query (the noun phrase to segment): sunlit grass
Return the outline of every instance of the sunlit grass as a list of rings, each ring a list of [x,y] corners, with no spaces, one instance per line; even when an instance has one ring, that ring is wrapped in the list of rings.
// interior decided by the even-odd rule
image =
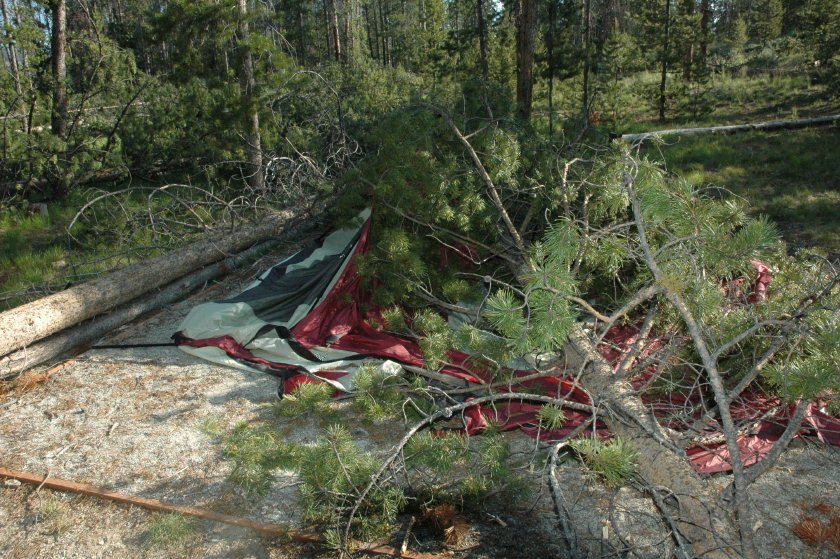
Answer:
[[[171,549],[185,546],[195,541],[198,537],[198,522],[193,518],[178,513],[157,515],[151,522],[147,530],[145,543],[149,547],[155,549]]]
[[[786,240],[795,247],[820,247],[835,256],[840,255],[840,166],[836,159],[836,146],[840,140],[840,127],[784,131],[772,133],[747,133],[730,136],[697,136],[675,139],[657,148],[671,172],[683,175],[698,187],[712,185],[729,191],[747,200],[753,214],[765,214],[778,224]]]
[[[147,189],[139,188],[128,193],[102,199],[95,207],[88,208],[82,218],[74,220],[79,209],[89,200],[105,194],[104,190],[74,191],[65,200],[48,203],[46,215],[41,214],[38,208],[25,202],[13,201],[0,202],[0,312],[49,293],[66,285],[83,281],[103,272],[162,254],[193,239],[201,230],[175,235],[155,234],[149,226],[150,214],[157,219],[164,212],[172,213],[172,199],[160,195],[150,203]],[[208,223],[217,217],[202,207],[197,212]],[[72,238],[68,237],[68,227],[72,224]],[[189,198],[191,192],[178,194]],[[115,191],[122,185],[113,185]]]

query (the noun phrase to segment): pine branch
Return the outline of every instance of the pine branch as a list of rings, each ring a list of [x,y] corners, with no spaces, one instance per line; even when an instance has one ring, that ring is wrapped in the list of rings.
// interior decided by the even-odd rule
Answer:
[[[631,206],[646,264],[653,274],[657,282],[663,289],[666,297],[678,311],[684,322],[709,378],[720,413],[725,438],[730,455],[730,463],[733,470],[736,507],[738,511],[740,531],[744,555],[748,559],[758,557],[753,534],[752,511],[746,493],[748,485],[737,439],[737,431],[735,427],[723,381],[716,362],[708,348],[700,327],[681,294],[668,285],[663,273],[655,259],[647,239],[646,228],[642,220],[642,215],[638,197],[634,185],[635,177],[625,168],[625,186],[631,201]]]
[[[429,110],[442,117],[467,151],[472,159],[479,174],[485,184],[491,199],[504,223],[519,252],[519,257],[523,260],[532,268],[534,267],[528,260],[526,247],[519,232],[513,223],[501,198],[498,190],[468,138],[464,136],[449,114],[441,108],[427,103],[419,103],[418,105]]]

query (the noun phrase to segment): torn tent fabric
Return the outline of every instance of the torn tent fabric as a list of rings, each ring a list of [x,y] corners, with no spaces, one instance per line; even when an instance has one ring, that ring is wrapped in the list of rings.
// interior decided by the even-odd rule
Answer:
[[[364,312],[371,298],[363,289],[355,268],[355,258],[366,253],[370,224],[370,211],[361,213],[358,227],[336,231],[309,248],[290,256],[264,273],[241,293],[230,299],[198,305],[185,318],[175,339],[182,350],[200,358],[241,369],[268,373],[281,378],[283,391],[290,394],[300,383],[317,381],[328,382],[341,391],[352,392],[354,375],[361,364],[375,362],[388,371],[394,371],[393,363],[424,368],[422,352],[416,339],[382,331],[371,326],[369,321],[382,322],[376,310]],[[511,401],[490,407],[471,408],[463,415],[468,434],[478,434],[491,422],[511,429],[520,428],[546,439],[562,437],[588,418],[585,414],[571,410],[566,414],[569,419],[561,428],[550,432],[537,429],[539,405]],[[557,376],[525,381],[527,389],[560,396],[587,405],[591,403],[586,393],[569,381]],[[449,364],[438,372],[464,381],[464,385],[489,381],[489,374],[468,364],[469,354],[453,350],[448,353]],[[604,423],[598,421],[593,429],[601,436],[608,436]],[[534,371],[517,371],[515,375],[524,376]]]
[[[390,374],[399,374],[401,365],[424,367],[421,349],[416,339],[387,332],[370,325],[382,323],[381,316],[373,307],[356,271],[355,260],[367,252],[371,225],[370,210],[361,213],[355,227],[337,230],[310,247],[288,257],[269,269],[237,296],[225,300],[198,305],[186,316],[175,339],[181,349],[195,356],[231,367],[273,374],[281,379],[281,389],[288,394],[303,382],[326,382],[343,392],[353,392],[353,377],[363,363],[374,363]],[[540,428],[538,416],[540,405],[513,399],[490,406],[475,406],[464,411],[465,432],[477,435],[491,423],[510,429],[518,429],[543,440],[555,440],[567,435],[590,418],[586,413],[566,408],[564,425],[550,432]],[[555,396],[586,405],[592,404],[587,394],[559,370],[557,375],[524,381],[521,390]],[[750,451],[746,459],[753,463],[766,455],[783,429],[779,429],[782,414],[759,422],[757,430],[741,437],[742,449]],[[698,472],[709,473],[730,470],[725,443],[691,447],[687,453]],[[449,364],[438,372],[466,383],[491,382],[490,375],[472,364],[469,355],[452,349],[448,354]],[[616,367],[635,342],[638,329],[624,325],[609,332],[600,351]],[[840,445],[840,422],[815,407],[809,413],[802,429],[811,429],[824,441]],[[602,437],[610,436],[600,419],[586,431]],[[768,269],[759,270],[763,296],[770,278]],[[675,402],[648,401],[647,405],[664,410]],[[662,337],[649,342],[660,345],[643,350],[652,352],[666,343]],[[675,396],[684,405],[693,395]],[[515,376],[527,376],[535,371],[515,371]]]

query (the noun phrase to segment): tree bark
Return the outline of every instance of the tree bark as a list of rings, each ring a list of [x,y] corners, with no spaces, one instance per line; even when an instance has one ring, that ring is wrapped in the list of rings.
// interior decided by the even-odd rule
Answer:
[[[10,68],[14,84],[16,94],[20,97],[23,95],[17,58],[15,39],[7,34],[7,44],[9,56]],[[0,12],[2,12],[3,22],[8,29],[12,26],[8,16],[6,0],[0,0]]]
[[[387,33],[387,29],[385,13],[383,6],[383,0],[377,0],[379,10],[380,28],[380,33],[382,49],[382,60],[383,66],[389,66],[391,63],[390,49],[389,48]]]
[[[689,32],[691,33],[688,43],[685,47],[685,51],[683,61],[683,79],[686,81],[690,81],[692,76],[692,71],[694,63],[694,59],[695,37],[693,29]],[[696,10],[695,0],[684,0],[684,4],[686,15],[692,20]]]
[[[256,86],[252,56],[248,44],[249,34],[247,16],[246,0],[238,0],[238,13],[239,17],[238,26],[239,76],[241,101],[243,112],[246,144],[245,148],[248,161],[246,180],[251,187],[257,190],[263,190],[264,184],[259,117],[257,106],[258,99],[255,92]]]
[[[335,0],[326,0],[326,5],[328,21],[328,32],[331,42],[333,58],[336,62],[340,62],[342,59],[341,42],[339,28],[337,9]]]
[[[659,441],[650,434],[659,432],[658,423],[634,389],[629,381],[614,373],[613,369],[597,351],[588,334],[578,326],[573,332],[565,352],[569,372],[578,369],[586,363],[580,382],[582,387],[590,394],[594,395],[612,412],[610,417],[602,417],[607,423],[611,433],[624,440],[631,441],[638,451],[638,472],[650,485],[668,488],[676,494],[691,496],[679,501],[680,510],[675,523],[681,532],[678,536],[688,541],[696,557],[727,557],[722,551],[714,551],[720,547],[714,536],[719,535],[709,516],[714,503],[706,503],[701,497],[709,492],[703,480],[695,473],[684,454],[678,455],[679,450],[667,447],[668,438],[662,433]],[[684,555],[676,554],[684,559],[690,559]]]
[[[68,105],[66,89],[66,0],[52,0],[51,4],[52,12],[52,34],[51,39],[52,71],[54,80],[52,118],[51,125],[53,134],[63,139],[66,138]]]
[[[354,35],[353,30],[354,11],[355,7],[352,0],[345,0],[344,7],[344,39],[343,62],[346,64],[351,65],[353,62]]]
[[[308,210],[294,216],[288,212],[263,219],[258,223],[242,229],[233,234],[216,236],[190,245],[176,252],[130,266],[106,276],[70,288],[66,290],[10,310],[0,314],[0,331],[4,334],[0,339],[0,355],[5,355],[129,301],[153,289],[167,284],[199,267],[207,265],[278,233],[293,219],[307,214]]]
[[[517,0],[518,9],[517,26],[517,103],[518,115],[525,120],[530,119],[532,108],[533,80],[534,48],[536,25],[536,0]]]
[[[660,94],[659,99],[659,120],[664,122],[666,114],[666,86],[668,63],[670,44],[670,14],[671,0],[665,0],[664,29],[663,47],[662,51],[661,68]]]
[[[376,30],[376,20],[375,15],[371,16],[371,11],[368,5],[362,5],[362,12],[365,20],[370,59],[378,61],[380,59],[379,54],[379,43]]]
[[[701,0],[701,4],[700,8],[701,12],[700,29],[700,51],[701,63],[704,69],[707,62],[707,56],[709,37],[709,25],[711,17],[711,13],[710,0]]]
[[[25,348],[0,358],[0,379],[6,379],[54,358],[91,343],[112,331],[144,314],[180,300],[193,291],[210,281],[226,274],[280,242],[281,238],[275,238],[237,254],[188,274],[176,280],[159,290],[155,288],[132,301],[88,322],[67,329]],[[283,238],[288,238],[301,233],[300,227],[292,227],[284,231]]]
[[[554,43],[556,31],[556,24],[557,16],[556,11],[557,5],[556,0],[549,0],[549,27],[546,39],[546,43],[548,62],[548,98],[549,120],[549,140],[553,139],[554,116],[553,97],[554,76],[555,72],[554,62]]]
[[[306,67],[307,63],[305,33],[305,23],[303,7],[303,2],[297,2],[296,5],[297,9],[298,37],[298,61],[300,65]]]
[[[22,26],[22,22],[20,12],[18,5],[17,0],[12,0],[12,5],[14,9],[15,15],[15,20],[16,26],[19,30]],[[23,70],[26,70],[29,66],[28,54],[26,48],[20,47]],[[32,87],[32,81],[31,76],[28,76],[29,88],[31,91]]]
[[[476,0],[476,12],[479,40],[480,64],[481,65],[482,77],[486,82],[489,78],[488,51],[488,41],[486,25],[484,14],[484,0]]]
[[[588,122],[589,112],[589,77],[591,61],[590,51],[591,49],[591,0],[584,0],[584,56],[583,77],[582,108],[583,116]]]

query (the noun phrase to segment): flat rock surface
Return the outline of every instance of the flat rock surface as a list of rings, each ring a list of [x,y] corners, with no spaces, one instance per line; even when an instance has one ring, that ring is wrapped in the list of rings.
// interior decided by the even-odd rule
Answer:
[[[314,441],[322,427],[308,419],[282,420],[274,412],[278,381],[266,375],[225,368],[193,358],[172,347],[88,350],[46,381],[24,392],[0,395],[0,465],[176,504],[196,506],[257,521],[302,526],[296,475],[280,471],[266,496],[251,497],[227,480],[231,470],[218,435],[242,422],[272,424],[286,436],[301,441]],[[0,481],[0,558],[79,557],[240,557],[269,558],[317,556],[325,551],[268,538],[245,529],[209,522],[197,522],[186,537],[162,543],[150,537],[157,513],[89,497]],[[759,517],[758,536],[762,557],[836,557],[836,550],[808,547],[792,533],[792,526],[819,503],[824,511],[840,509],[840,451],[820,445],[798,443],[755,485],[752,497]],[[558,472],[586,557],[613,556],[627,544],[633,557],[669,557],[673,550],[665,525],[649,499],[633,489],[608,490],[593,480],[576,461],[566,461]],[[538,461],[532,472],[535,492],[507,509],[497,505],[470,517],[470,532],[459,547],[424,541],[422,528],[417,530],[410,547],[441,553],[443,557],[564,557],[564,547],[547,487],[541,482],[542,466]],[[217,299],[237,291],[269,261],[263,260],[252,267],[167,308],[116,331],[99,343],[135,344],[167,342],[188,310],[200,302]],[[366,448],[384,450],[402,435],[402,429],[359,424],[350,429]],[[533,440],[513,432],[509,440],[524,452],[534,448]],[[710,481],[710,489],[721,489],[730,479],[724,475]]]

